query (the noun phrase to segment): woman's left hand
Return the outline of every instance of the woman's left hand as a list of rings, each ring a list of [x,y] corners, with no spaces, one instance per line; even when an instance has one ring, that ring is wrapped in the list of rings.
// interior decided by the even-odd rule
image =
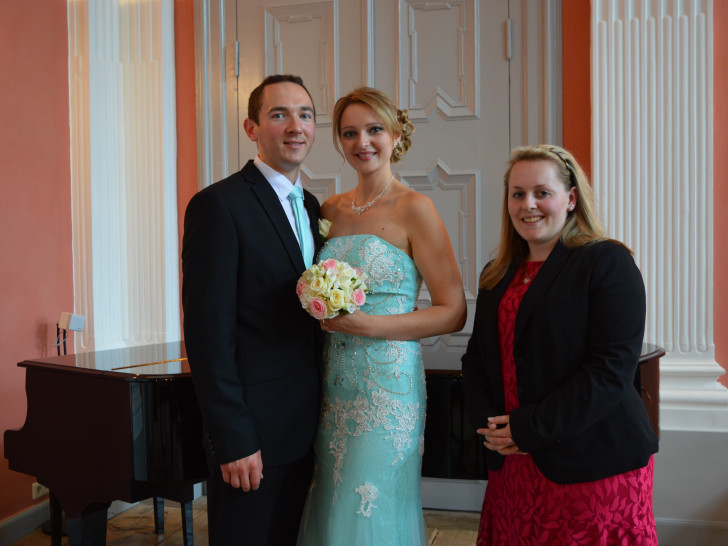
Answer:
[[[485,436],[485,447],[502,455],[509,455],[514,454],[525,455],[526,453],[520,450],[513,439],[511,432],[508,415],[502,415],[488,418],[488,428],[477,429],[476,432]]]
[[[321,329],[327,332],[339,332],[352,335],[371,337],[369,333],[373,316],[358,310],[353,313],[349,313],[329,319],[320,320]]]

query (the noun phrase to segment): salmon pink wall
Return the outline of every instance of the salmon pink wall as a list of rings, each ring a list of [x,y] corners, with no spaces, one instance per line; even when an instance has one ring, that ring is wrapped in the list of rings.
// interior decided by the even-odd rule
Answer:
[[[591,3],[583,0],[562,0],[563,50],[562,84],[563,88],[563,136],[564,146],[572,151],[589,173],[591,169],[591,87],[590,83],[591,61]],[[728,201],[728,147],[728,105],[724,99],[728,94],[728,2],[722,0],[713,2],[714,24],[714,142],[713,146],[714,176],[714,280],[728,280],[728,217],[725,213],[725,205]],[[714,282],[714,321],[715,359],[724,369],[728,370],[728,308],[723,302],[728,302],[728,285],[724,282]],[[722,384],[728,387],[728,374],[719,379]]]
[[[177,120],[177,197],[179,220],[179,242],[181,247],[183,228],[183,214],[190,199],[197,191],[197,171],[196,114],[196,100],[194,38],[194,9],[193,0],[175,0],[175,44]]]
[[[69,134],[67,26],[66,3],[55,0],[35,0],[31,2],[3,1],[0,16],[0,72],[3,82],[0,88],[0,231],[0,290],[2,305],[0,316],[0,431],[23,426],[26,410],[24,385],[25,373],[15,364],[29,357],[55,354],[55,325],[62,311],[73,311]],[[31,488],[34,478],[8,470],[8,462],[3,456],[0,460],[0,520],[32,505]],[[0,451],[4,452],[4,440],[0,436]]]
[[[562,58],[563,143],[565,148],[571,151],[588,176],[591,177],[591,77],[590,73],[591,37],[591,6],[589,1],[579,0],[562,0],[563,53]]]
[[[55,0],[10,1],[0,3],[0,121],[0,234],[0,287],[3,310],[0,314],[0,431],[23,426],[26,412],[24,373],[16,364],[23,359],[55,354],[55,325],[62,311],[73,311],[73,296],[68,68],[66,3]],[[194,44],[194,0],[175,0],[175,40],[178,128],[178,201],[181,213],[197,188],[196,159]],[[31,485],[36,479],[9,470],[0,433],[0,522],[32,505]]]

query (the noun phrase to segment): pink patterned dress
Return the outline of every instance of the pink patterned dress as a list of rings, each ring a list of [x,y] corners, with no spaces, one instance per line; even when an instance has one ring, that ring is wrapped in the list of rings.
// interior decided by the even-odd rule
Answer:
[[[481,516],[477,545],[658,545],[652,503],[653,457],[645,467],[595,481],[571,484],[560,484],[550,481],[539,471],[530,455],[509,455],[499,471],[490,470]],[[526,272],[521,268],[504,294],[498,310],[498,322],[504,393],[507,415],[519,406],[513,350],[514,329],[518,308],[530,284],[523,281],[527,277],[533,279],[543,262],[526,262]]]

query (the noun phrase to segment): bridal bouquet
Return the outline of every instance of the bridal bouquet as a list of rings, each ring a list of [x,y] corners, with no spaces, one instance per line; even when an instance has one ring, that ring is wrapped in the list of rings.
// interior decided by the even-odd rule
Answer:
[[[305,271],[298,281],[296,291],[302,306],[310,315],[319,320],[332,318],[341,314],[352,313],[365,303],[368,289],[366,284],[367,274],[347,263],[331,259],[327,259],[313,265]]]

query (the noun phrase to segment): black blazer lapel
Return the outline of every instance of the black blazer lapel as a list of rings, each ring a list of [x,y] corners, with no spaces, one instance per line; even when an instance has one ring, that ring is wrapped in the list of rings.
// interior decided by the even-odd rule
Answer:
[[[514,339],[513,343],[515,347],[527,323],[531,313],[538,302],[540,302],[544,294],[555,280],[569,257],[571,251],[568,249],[559,241],[551,252],[538,273],[534,278],[524,296],[518,309],[514,333]]]
[[[257,198],[284,246],[293,266],[299,272],[306,270],[299,244],[291,228],[287,217],[275,192],[265,178],[250,160],[243,170],[246,180],[250,183],[254,194]]]

